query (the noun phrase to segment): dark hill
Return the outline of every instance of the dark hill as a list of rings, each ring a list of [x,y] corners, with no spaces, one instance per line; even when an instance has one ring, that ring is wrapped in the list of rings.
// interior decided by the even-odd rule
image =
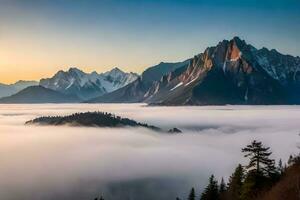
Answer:
[[[56,116],[40,117],[26,122],[26,124],[52,125],[58,126],[61,125],[83,126],[90,127],[122,127],[126,126],[137,127],[142,127],[149,128],[155,130],[160,130],[160,129],[154,126],[143,123],[137,122],[133,120],[126,118],[122,118],[118,116],[116,116],[110,113],[98,112],[88,112],[84,113],[77,113],[67,116]]]
[[[39,86],[30,86],[13,95],[6,97],[0,99],[0,103],[5,103],[9,104],[16,103],[30,103],[28,104],[35,103],[70,103],[79,102],[78,98],[74,96],[63,94],[59,92]]]

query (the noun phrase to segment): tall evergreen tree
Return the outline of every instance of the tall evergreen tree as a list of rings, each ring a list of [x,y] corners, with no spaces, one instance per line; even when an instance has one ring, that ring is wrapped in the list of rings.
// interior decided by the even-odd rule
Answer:
[[[188,200],[195,200],[196,199],[195,190],[196,189],[192,188],[188,197]]]
[[[219,188],[219,192],[220,194],[225,192],[226,190],[226,185],[224,180],[223,177],[222,177]]]
[[[248,165],[246,166],[247,172],[243,185],[242,190],[241,199],[246,200],[255,198],[261,190],[267,186],[272,184],[277,178],[277,171],[275,165],[275,160],[268,158],[272,153],[269,147],[264,147],[262,143],[255,140],[250,144],[241,150],[245,153],[245,157],[248,157],[250,160]]]
[[[282,159],[280,159],[278,163],[278,170],[281,176],[284,172],[284,167],[282,161]]]
[[[226,194],[227,188],[223,177],[222,177],[219,187],[219,196],[221,200],[226,200]]]
[[[200,200],[219,200],[219,190],[218,183],[214,176],[215,175],[211,175],[209,179],[209,183],[207,187],[205,189],[201,196]]]
[[[249,157],[250,161],[247,167],[246,165],[246,169],[247,168],[249,172],[254,172],[257,174],[266,174],[268,175],[276,170],[275,166],[275,162],[274,160],[269,158],[269,156],[273,153],[269,151],[270,147],[264,147],[261,142],[255,140],[250,144],[248,145],[244,148],[241,151],[245,153],[244,157]]]
[[[242,187],[244,176],[244,172],[243,168],[241,164],[239,164],[236,168],[234,172],[229,179],[228,187],[226,195],[228,199],[233,200],[239,200],[241,199]]]

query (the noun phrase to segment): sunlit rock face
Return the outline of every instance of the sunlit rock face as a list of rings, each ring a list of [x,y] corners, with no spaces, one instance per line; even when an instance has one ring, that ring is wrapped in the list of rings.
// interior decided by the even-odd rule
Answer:
[[[300,84],[299,72],[300,68],[300,58],[281,54],[275,50],[269,50],[265,48],[257,49],[239,38],[235,36],[231,41],[225,40],[221,42],[216,46],[207,48],[204,52],[194,57],[190,62],[189,66],[180,70],[176,70],[161,78],[159,82],[154,84],[152,89],[147,95],[146,102],[157,104],[174,105],[180,105],[195,104],[199,105],[230,104],[300,104],[299,94],[300,90],[299,84]]]

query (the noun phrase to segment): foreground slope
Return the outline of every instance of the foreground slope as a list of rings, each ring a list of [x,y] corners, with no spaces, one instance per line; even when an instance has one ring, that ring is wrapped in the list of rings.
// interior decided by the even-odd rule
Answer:
[[[50,89],[45,88],[41,86],[31,86],[22,90],[16,94],[6,97],[0,99],[0,103],[60,103],[79,102],[79,100],[77,97],[60,93]]]
[[[284,199],[289,200],[299,200],[300,198],[300,162],[298,162],[289,167],[286,171],[284,175],[279,182],[274,185],[266,194],[259,198],[257,199],[260,200],[280,200]]]

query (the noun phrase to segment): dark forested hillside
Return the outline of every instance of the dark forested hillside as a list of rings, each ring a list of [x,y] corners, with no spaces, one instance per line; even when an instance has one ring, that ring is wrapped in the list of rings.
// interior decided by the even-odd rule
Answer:
[[[51,125],[57,125],[55,126],[62,125],[84,126],[97,127],[122,127],[124,126],[139,127],[137,126],[149,128],[155,130],[160,130],[159,128],[145,123],[136,122],[136,121],[126,118],[122,118],[113,114],[104,112],[87,112],[85,113],[76,113],[71,115],[65,116],[54,116],[40,117],[26,122],[26,124],[30,124]]]
[[[209,179],[208,185],[197,199],[193,187],[187,199],[190,200],[195,200],[200,198],[200,200],[300,200],[300,155],[296,156],[291,156],[287,164],[283,164],[281,160],[278,161],[278,165],[275,165],[275,160],[270,158],[271,152],[269,147],[265,147],[262,143],[254,140],[253,142],[242,149],[245,158],[249,158],[249,162],[246,166],[238,165],[229,179],[227,185],[225,183],[223,177],[219,185],[219,183],[213,174]],[[187,198],[177,198],[177,200],[182,200]]]

